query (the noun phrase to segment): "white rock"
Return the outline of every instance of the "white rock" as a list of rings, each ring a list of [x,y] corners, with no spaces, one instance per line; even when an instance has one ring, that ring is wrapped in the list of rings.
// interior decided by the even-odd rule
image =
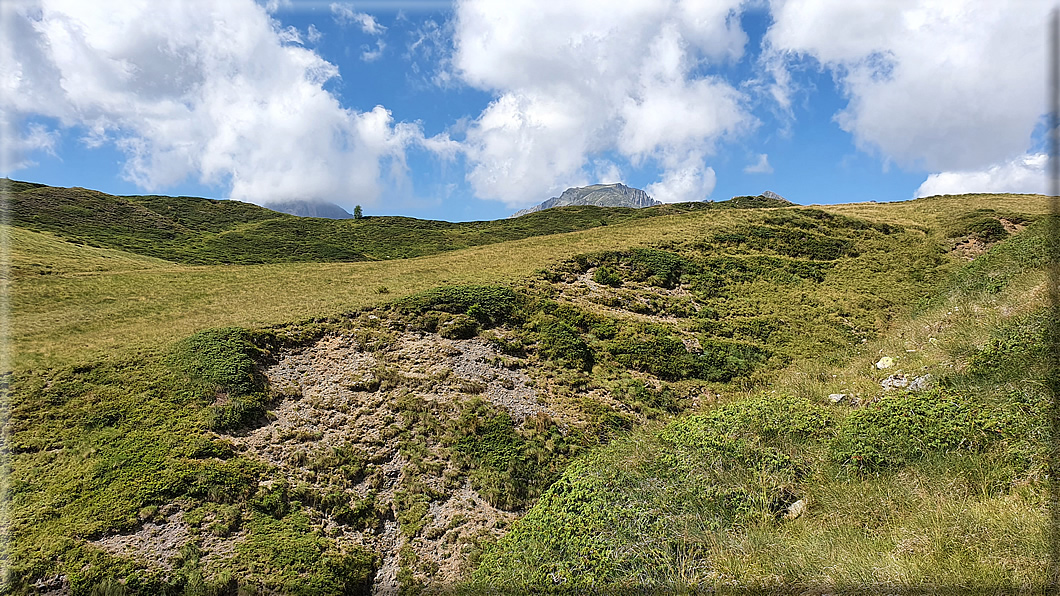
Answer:
[[[843,393],[835,393],[828,396],[830,400],[833,404],[837,404],[841,402],[847,395]]]
[[[921,391],[927,389],[932,385],[933,379],[932,375],[928,374],[924,374],[913,379],[913,381],[909,384],[908,389],[911,391]]]
[[[800,498],[799,500],[789,505],[783,516],[784,519],[791,520],[798,518],[806,511],[806,501]]]
[[[881,387],[886,391],[907,388],[910,383],[909,379],[903,374],[894,374],[881,381]]]
[[[892,367],[894,364],[894,359],[888,356],[884,356],[874,365],[878,369],[884,369]]]

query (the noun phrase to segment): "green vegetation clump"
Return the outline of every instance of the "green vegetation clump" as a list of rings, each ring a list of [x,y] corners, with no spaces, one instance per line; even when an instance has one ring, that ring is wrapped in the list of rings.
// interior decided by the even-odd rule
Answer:
[[[889,397],[851,414],[839,428],[833,448],[835,460],[869,471],[885,468],[892,468],[915,461],[933,453],[957,450],[980,450],[1002,429],[990,424],[992,419],[959,396],[933,391],[924,393]]]
[[[1009,233],[999,219],[1003,218],[1014,224],[1021,224],[1029,222],[1027,218],[1016,214],[1000,213],[990,208],[982,208],[963,213],[955,217],[944,230],[947,237],[954,238],[970,237],[985,243],[993,243],[1009,238]]]
[[[985,254],[962,267],[948,283],[946,291],[939,294],[936,300],[941,300],[951,296],[980,294],[993,295],[999,294],[1007,287],[1011,280],[1027,272],[1044,267],[1047,261],[1046,244],[1051,224],[1051,218],[1043,218],[1032,223],[1019,235],[995,246]]]
[[[398,302],[398,307],[405,312],[420,314],[435,311],[459,315],[467,315],[487,327],[497,325],[510,319],[516,315],[519,305],[519,298],[512,288],[497,286],[447,286],[428,290],[406,298]]]
[[[597,283],[609,286],[616,287],[622,285],[622,279],[614,269],[605,265],[602,265],[594,271],[593,280]]]
[[[1049,328],[1049,311],[1043,308],[1014,318],[996,329],[987,343],[968,356],[968,371],[971,375],[1001,380],[1019,380],[1045,363],[1047,354],[1047,335]]]
[[[561,366],[587,371],[591,371],[595,360],[593,352],[581,337],[577,330],[564,321],[555,317],[545,317],[537,326],[540,339],[538,345],[539,352],[543,357],[556,363]]]
[[[516,590],[576,593],[588,590],[610,590],[630,586],[652,590],[677,588],[650,581],[663,572],[668,557],[682,556],[672,548],[697,548],[685,532],[727,531],[774,518],[793,498],[803,466],[788,452],[798,449],[797,442],[817,437],[830,418],[806,400],[761,398],[727,405],[706,416],[686,417],[657,429],[618,440],[572,464],[504,538],[484,554],[471,579],[471,589],[490,589],[502,585]]]
[[[756,247],[768,249],[785,256],[799,258],[807,258],[819,261],[833,261],[844,256],[856,256],[853,243],[846,239],[804,230],[795,230],[785,227],[762,225],[755,225],[725,233],[717,234],[712,238],[715,242],[736,248]]]
[[[769,357],[768,352],[750,344],[717,340],[702,340],[699,353],[689,352],[682,341],[673,335],[667,327],[651,324],[629,325],[617,338],[607,344],[607,349],[618,363],[626,367],[650,373],[665,380],[697,379],[711,381],[728,381],[736,377],[746,375]]]
[[[241,328],[231,327],[203,331],[179,342],[174,349],[171,360],[174,365],[192,379],[210,386],[216,391],[238,395],[261,391],[265,383],[264,378],[256,369],[255,357],[261,351],[251,343],[249,331]]]
[[[368,592],[380,561],[376,554],[365,548],[356,546],[340,551],[333,542],[310,528],[308,519],[298,506],[278,518],[267,512],[257,513],[247,524],[249,532],[247,539],[236,546],[236,556],[233,562],[233,571],[238,575],[249,578],[264,591],[273,591],[285,594],[309,595],[324,594],[338,595]]]
[[[264,416],[269,402],[265,380],[255,359],[260,359],[263,352],[252,343],[248,330],[233,327],[203,331],[177,343],[169,359],[173,366],[186,375],[191,383],[199,384],[204,394],[213,396],[213,402],[208,411],[207,427],[218,431],[232,429]]]

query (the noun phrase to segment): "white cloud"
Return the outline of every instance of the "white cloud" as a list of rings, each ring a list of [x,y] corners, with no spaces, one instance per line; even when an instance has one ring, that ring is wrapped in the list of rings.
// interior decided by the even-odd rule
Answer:
[[[126,0],[104,11],[80,0],[45,0],[15,4],[3,3],[5,34],[0,42],[0,103],[6,140],[30,115],[56,119],[64,127],[84,127],[83,142],[90,147],[112,142],[128,156],[123,175],[148,190],[159,190],[195,176],[203,183],[229,186],[231,198],[259,202],[289,198],[325,199],[346,204],[373,202],[387,184],[398,184],[404,175],[406,147],[445,148],[447,139],[424,139],[418,124],[397,123],[381,105],[366,113],[344,108],[321,86],[338,75],[337,68],[306,48],[287,42],[292,38],[253,0],[161,2]],[[31,128],[21,142],[4,144],[18,151],[54,148],[54,131]],[[4,155],[7,165],[25,163],[24,156]]]
[[[716,184],[716,178],[715,171],[706,165],[701,156],[693,152],[683,161],[673,167],[667,169],[660,181],[647,186],[645,191],[655,199],[667,203],[688,202],[705,200],[713,190]]]
[[[335,17],[337,22],[341,25],[346,25],[351,23],[355,23],[359,25],[364,33],[372,35],[381,35],[386,31],[386,27],[379,24],[373,16],[366,13],[357,12],[348,4],[331,3],[330,8]]]
[[[18,131],[15,124],[4,114],[0,113],[0,145],[0,173],[6,174],[21,169],[33,166],[37,163],[30,158],[31,154],[39,152],[55,155],[55,147],[59,140],[59,134],[55,131],[50,131],[40,124],[32,124],[28,126],[26,131],[22,133]]]
[[[307,31],[307,38],[310,43],[317,43],[323,37],[323,33],[316,28],[314,24],[310,24]]]
[[[281,43],[296,43],[300,45],[303,43],[299,32],[294,26],[289,26],[276,32]]]
[[[362,46],[361,60],[367,62],[372,62],[379,59],[383,55],[386,45],[382,39],[378,39],[376,42],[376,46],[374,50],[366,45]]]
[[[725,80],[702,74],[702,67],[741,57],[747,38],[736,17],[742,1],[714,2],[633,0],[617,3],[576,0],[562,2],[463,0],[456,5],[452,73],[467,84],[495,93],[496,98],[467,128],[465,147],[470,169],[467,178],[478,197],[504,201],[513,206],[536,202],[569,186],[589,182],[588,176],[600,174],[591,165],[598,155],[611,152],[637,165],[649,160],[664,169],[657,186],[661,198],[697,196],[713,188],[714,173],[701,162],[721,138],[743,134],[755,124],[742,94]]]
[[[1025,154],[1018,158],[990,166],[982,170],[972,171],[950,171],[932,174],[917,189],[915,196],[922,197],[935,195],[992,192],[1019,193],[1046,193],[1048,155],[1044,153]]]
[[[770,174],[774,171],[768,160],[768,154],[763,153],[758,155],[758,160],[756,163],[746,166],[743,171],[746,173],[755,173]]]
[[[789,108],[793,84],[783,64],[793,64],[810,57],[832,71],[849,103],[835,118],[841,128],[853,135],[858,146],[907,167],[920,167],[931,170],[976,170],[1027,151],[1032,131],[1045,106],[1045,19],[1053,3],[1048,0],[1023,0],[1016,5],[992,0],[874,0],[862,3],[845,0],[771,0],[774,22],[767,34],[763,61],[777,76],[772,91],[781,107]]]
[[[592,181],[603,184],[622,183],[624,179],[621,169],[618,165],[611,161],[606,159],[597,159],[592,161]]]
[[[440,24],[432,19],[426,19],[410,35],[412,40],[406,44],[406,52],[401,56],[409,62],[411,73],[419,79],[414,83],[424,88],[437,87],[445,89],[454,86],[455,81],[452,70],[453,40],[453,25],[450,20]]]

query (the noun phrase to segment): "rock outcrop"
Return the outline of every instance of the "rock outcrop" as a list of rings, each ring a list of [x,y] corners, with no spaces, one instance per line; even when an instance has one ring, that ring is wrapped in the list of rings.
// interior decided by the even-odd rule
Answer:
[[[663,204],[651,197],[643,190],[632,188],[620,183],[613,184],[599,184],[583,187],[568,188],[558,197],[554,197],[536,206],[516,212],[512,217],[517,217],[527,214],[555,207],[579,205],[591,205],[607,207],[631,207],[635,208],[648,207]]]

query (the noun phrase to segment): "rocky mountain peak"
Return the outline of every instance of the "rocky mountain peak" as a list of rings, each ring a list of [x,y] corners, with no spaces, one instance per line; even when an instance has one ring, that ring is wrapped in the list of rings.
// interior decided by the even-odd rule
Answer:
[[[569,188],[558,197],[551,198],[538,205],[517,212],[511,217],[515,217],[555,207],[578,205],[591,205],[607,207],[631,207],[635,208],[648,207],[663,204],[651,197],[643,190],[629,187],[621,183],[611,183]]]

